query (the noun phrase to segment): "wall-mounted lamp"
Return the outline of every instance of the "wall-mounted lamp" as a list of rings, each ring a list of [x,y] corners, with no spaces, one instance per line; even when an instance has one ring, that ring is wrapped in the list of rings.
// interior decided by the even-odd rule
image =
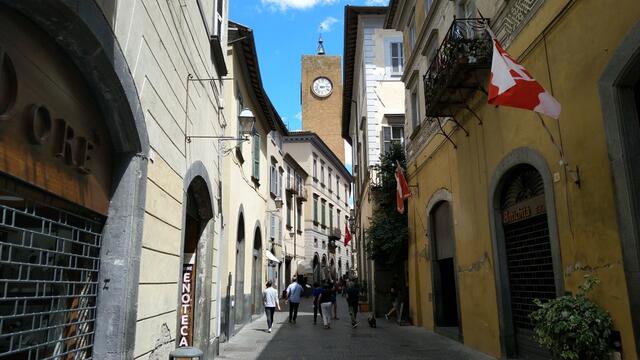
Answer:
[[[247,108],[243,108],[238,117],[240,125],[240,134],[244,137],[253,135],[255,131],[255,121],[256,123],[255,117],[252,111]]]
[[[283,201],[281,197],[276,197],[275,200],[275,205],[277,210],[281,209],[283,205]]]

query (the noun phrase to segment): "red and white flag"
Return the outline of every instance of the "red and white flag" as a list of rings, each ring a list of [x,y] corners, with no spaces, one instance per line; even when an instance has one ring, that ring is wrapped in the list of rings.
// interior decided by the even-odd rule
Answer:
[[[349,223],[345,222],[345,233],[344,246],[346,247],[351,240],[352,240],[352,236],[349,230],[348,224]]]
[[[561,110],[561,106],[559,102],[536,81],[523,66],[518,63],[512,56],[507,53],[489,28],[487,26],[487,30],[492,37],[493,47],[493,52],[491,72],[488,95],[488,103],[495,105],[501,105],[508,106],[530,110],[547,115],[558,120]]]
[[[398,161],[397,166],[395,174],[397,185],[396,194],[397,206],[397,210],[400,214],[404,214],[405,209],[404,206],[404,200],[410,197],[411,195],[408,184],[404,175],[404,172]]]

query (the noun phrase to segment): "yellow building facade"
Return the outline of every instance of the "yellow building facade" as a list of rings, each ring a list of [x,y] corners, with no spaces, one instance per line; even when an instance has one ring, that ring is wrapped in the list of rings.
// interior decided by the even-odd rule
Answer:
[[[531,351],[522,319],[531,311],[520,307],[518,284],[527,287],[528,296],[574,293],[587,275],[594,274],[602,281],[589,296],[612,315],[615,330],[620,332],[622,359],[637,359],[639,346],[638,268],[637,209],[632,206],[639,193],[637,152],[637,111],[640,100],[636,71],[640,63],[640,6],[632,0],[612,2],[592,0],[522,2],[478,1],[474,4],[509,51],[563,106],[559,121],[544,116],[545,125],[564,154],[566,164],[561,163],[560,153],[534,112],[488,105],[486,94],[478,90],[464,100],[468,108],[451,109],[452,119],[430,117],[424,93],[419,93],[415,127],[406,126],[408,139],[408,180],[414,196],[409,199],[409,280],[411,317],[416,325],[454,336],[467,345],[499,358],[523,357]],[[405,46],[408,63],[429,53],[429,41],[422,49],[420,39],[433,37],[438,47],[446,34],[436,22],[423,28],[423,23],[440,11],[446,29],[460,12],[458,1],[391,1],[386,25],[404,31],[405,42],[417,42],[417,46]],[[432,68],[428,58],[423,66],[416,66],[414,71],[423,92],[423,76]],[[547,240],[528,244],[537,249],[514,248],[516,242],[538,236]],[[404,76],[407,99],[411,99],[411,74]],[[529,233],[521,223],[538,217],[542,223],[528,223]],[[539,266],[538,272],[530,269],[518,274],[518,267]],[[444,296],[457,306],[442,305]],[[481,80],[487,89],[488,69]],[[525,21],[508,23],[516,15]],[[447,244],[436,243],[438,238],[447,238]],[[518,282],[518,276],[536,275]],[[528,190],[531,196],[515,199]],[[408,110],[407,125],[414,115]],[[444,276],[451,268],[451,279]],[[424,9],[426,2],[435,8]],[[546,259],[537,263],[536,256]]]

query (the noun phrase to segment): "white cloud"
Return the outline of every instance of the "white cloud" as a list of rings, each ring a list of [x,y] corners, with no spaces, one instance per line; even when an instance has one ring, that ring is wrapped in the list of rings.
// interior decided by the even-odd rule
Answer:
[[[319,27],[319,31],[322,32],[330,32],[333,25],[339,21],[336,18],[332,17],[327,17],[320,23]]]
[[[345,160],[345,166],[353,166],[352,155],[352,146],[346,141],[344,141],[344,145],[345,157],[344,162]]]
[[[366,3],[366,5],[371,6],[387,6],[388,2],[388,0],[367,0]]]
[[[301,112],[299,112],[293,116],[295,117],[293,118],[300,120],[302,119],[302,115]]]
[[[338,0],[261,0],[262,4],[267,6],[274,10],[286,11],[288,9],[296,9],[300,10],[309,9],[314,7],[318,5],[328,5],[333,4],[338,2]]]

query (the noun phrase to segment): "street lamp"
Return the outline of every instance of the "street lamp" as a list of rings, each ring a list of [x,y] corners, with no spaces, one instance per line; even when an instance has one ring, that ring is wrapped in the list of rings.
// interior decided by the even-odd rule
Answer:
[[[188,144],[194,139],[216,139],[220,142],[225,141],[235,141],[242,142],[250,140],[250,136],[255,133],[255,124],[256,120],[254,115],[252,111],[248,108],[244,108],[240,113],[238,117],[240,126],[239,132],[242,137],[228,136],[206,135],[185,135],[185,140]]]

